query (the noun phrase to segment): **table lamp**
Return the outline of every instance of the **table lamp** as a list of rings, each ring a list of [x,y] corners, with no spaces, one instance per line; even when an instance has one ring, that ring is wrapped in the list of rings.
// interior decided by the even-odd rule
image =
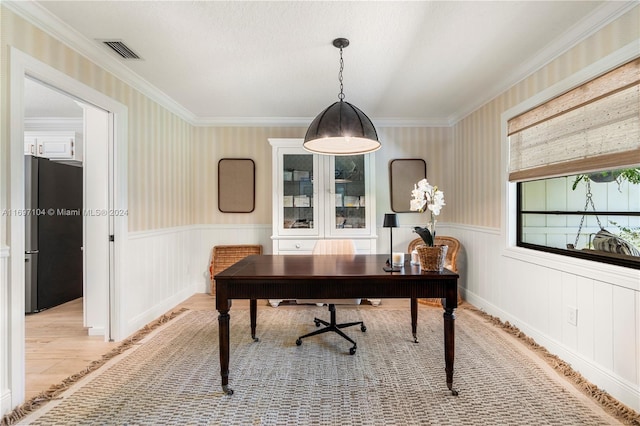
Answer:
[[[383,268],[385,272],[400,272],[401,268],[393,266],[393,252],[392,233],[392,229],[399,226],[398,218],[396,214],[385,214],[384,216],[383,227],[390,229],[390,254],[388,262],[388,265]]]

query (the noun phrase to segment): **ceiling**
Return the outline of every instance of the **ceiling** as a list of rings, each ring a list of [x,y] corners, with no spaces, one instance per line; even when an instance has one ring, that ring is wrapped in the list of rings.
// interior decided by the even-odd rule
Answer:
[[[331,44],[335,37],[348,37],[350,44],[344,51],[344,99],[358,106],[378,125],[451,125],[638,3],[602,1],[287,1],[44,1],[12,3],[12,9],[33,17],[49,31],[141,91],[195,124],[306,124],[323,109],[338,99],[339,50]],[[121,40],[143,59],[123,60],[102,44],[101,40]]]

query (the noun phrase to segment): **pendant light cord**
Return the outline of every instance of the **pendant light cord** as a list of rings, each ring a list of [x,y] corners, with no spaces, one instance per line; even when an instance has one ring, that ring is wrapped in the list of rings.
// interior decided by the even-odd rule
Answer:
[[[344,67],[343,54],[343,49],[344,48],[340,47],[340,64],[339,79],[340,87],[339,100],[342,101],[344,100],[345,96],[343,92],[343,71]]]

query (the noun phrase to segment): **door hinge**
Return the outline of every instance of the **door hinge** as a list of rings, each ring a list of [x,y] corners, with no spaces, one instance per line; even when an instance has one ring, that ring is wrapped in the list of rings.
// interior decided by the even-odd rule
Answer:
[[[114,235],[110,235],[109,237],[109,241],[112,242],[114,242],[115,238],[114,239]]]

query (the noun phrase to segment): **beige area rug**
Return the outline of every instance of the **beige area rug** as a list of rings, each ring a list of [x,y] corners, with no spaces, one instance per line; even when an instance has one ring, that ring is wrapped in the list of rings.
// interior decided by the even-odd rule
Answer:
[[[363,334],[357,326],[346,331],[358,342],[357,354],[349,355],[350,344],[332,333],[307,339],[298,347],[295,342],[297,336],[314,330],[313,316],[328,317],[327,308],[282,306],[276,309],[260,306],[258,312],[258,342],[251,341],[248,309],[231,309],[231,344],[230,385],[236,392],[231,396],[223,395],[220,384],[217,324],[217,311],[187,311],[150,334],[131,349],[80,381],[59,397],[21,420],[21,424],[46,425],[94,425],[101,424],[154,425],[451,425],[593,425],[624,424],[611,416],[559,375],[515,338],[472,310],[462,308],[457,311],[454,387],[461,393],[452,397],[445,384],[442,309],[420,306],[418,332],[420,344],[412,343],[409,309],[374,307],[339,307],[338,321],[364,320],[368,330]]]

